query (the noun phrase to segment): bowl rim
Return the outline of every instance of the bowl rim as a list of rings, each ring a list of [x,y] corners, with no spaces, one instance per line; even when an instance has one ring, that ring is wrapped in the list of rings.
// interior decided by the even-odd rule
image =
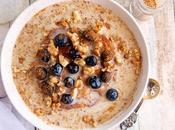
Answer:
[[[17,18],[9,30],[6,37],[2,47],[1,58],[1,74],[4,87],[9,98],[13,105],[16,109],[24,118],[37,127],[43,130],[55,130],[59,128],[61,130],[69,130],[66,128],[64,128],[48,125],[45,123],[29,110],[28,106],[26,105],[22,99],[22,98],[18,92],[13,80],[11,64],[12,62],[12,58],[13,48],[16,42],[12,41],[17,39],[18,35],[25,24],[37,13],[44,8],[45,8],[53,4],[65,1],[69,1],[67,0],[44,0],[40,1],[37,1],[30,6],[25,9]],[[143,58],[142,72],[140,81],[137,86],[141,85],[136,95],[135,94],[135,99],[129,107],[123,112],[111,121],[111,120],[100,126],[96,128],[89,128],[84,130],[86,130],[90,129],[97,130],[107,129],[115,127],[118,125],[130,115],[139,103],[141,100],[143,96],[148,82],[149,72],[149,65],[150,67],[148,48],[144,37],[140,28],[136,21],[130,13],[114,0],[88,0],[97,3],[107,8],[112,8],[113,12],[115,11],[113,10],[117,10],[122,14],[119,14],[124,16],[120,18],[128,25],[131,32],[135,34],[134,35],[136,39],[139,44]],[[126,18],[128,20],[126,23]],[[127,24],[129,23],[130,25]]]

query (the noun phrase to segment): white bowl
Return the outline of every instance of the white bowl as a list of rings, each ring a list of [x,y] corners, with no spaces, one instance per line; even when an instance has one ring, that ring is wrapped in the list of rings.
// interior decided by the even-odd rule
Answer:
[[[22,12],[18,18],[15,21],[9,31],[4,42],[1,55],[1,71],[2,79],[6,92],[12,103],[17,110],[24,118],[37,127],[43,130],[67,130],[69,129],[48,125],[31,112],[27,106],[25,104],[17,90],[13,80],[12,73],[12,67],[11,69],[12,61],[12,54],[14,45],[17,38],[25,24],[39,11],[48,6],[57,3],[64,1],[69,1],[67,0],[41,0],[36,2]],[[106,130],[110,128],[114,127],[118,125],[132,113],[140,101],[143,96],[143,94],[147,85],[149,72],[149,59],[147,47],[142,33],[141,32],[138,25],[133,17],[120,5],[114,1],[112,0],[90,0],[112,10],[114,14],[118,15],[128,26],[133,33],[138,43],[141,53],[143,62],[142,63],[142,70],[141,75],[137,84],[137,90],[134,96],[134,99],[131,105],[119,115],[115,117],[111,120],[104,124],[96,128],[92,128],[90,129],[97,130]],[[89,129],[84,129],[87,130]]]

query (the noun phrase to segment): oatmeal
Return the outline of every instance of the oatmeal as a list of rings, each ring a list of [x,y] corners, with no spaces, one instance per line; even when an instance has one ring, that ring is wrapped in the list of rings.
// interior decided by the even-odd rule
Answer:
[[[130,31],[125,23],[117,16],[113,15],[111,11],[98,5],[89,2],[80,0],[82,1],[74,1],[57,4],[48,7],[42,10],[33,17],[24,27],[16,42],[13,52],[13,63],[12,65],[14,81],[18,90],[24,101],[31,111],[48,124],[52,124],[63,127],[68,128],[78,129],[94,127],[104,123],[120,113],[131,104],[136,89],[137,80],[139,76],[141,68],[141,54],[133,35]]]

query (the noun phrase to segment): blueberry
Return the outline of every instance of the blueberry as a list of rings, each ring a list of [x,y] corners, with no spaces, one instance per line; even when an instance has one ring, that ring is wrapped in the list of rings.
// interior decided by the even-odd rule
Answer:
[[[111,88],[111,89],[108,90],[106,94],[106,98],[111,101],[115,101],[118,97],[118,93],[116,89]]]
[[[102,83],[100,78],[96,76],[93,76],[89,78],[89,84],[93,89],[97,89],[101,87]]]
[[[60,47],[65,46],[68,42],[69,44],[69,40],[68,37],[64,34],[58,34],[54,39],[54,43],[56,47]]]
[[[42,80],[46,79],[47,75],[47,69],[43,67],[37,67],[35,70],[35,75],[37,79]]]
[[[97,58],[96,57],[92,55],[93,56],[88,56],[85,60],[87,65],[90,66],[95,66],[97,63]]]
[[[37,58],[38,57],[44,62],[48,62],[50,59],[50,54],[47,49],[41,49],[43,50],[38,50],[37,54]]]
[[[74,74],[78,72],[79,71],[79,67],[76,63],[72,62],[67,65],[67,70],[68,68],[69,73]]]
[[[80,58],[80,54],[79,51],[73,48],[69,50],[69,56],[73,59]]]
[[[75,82],[73,78],[69,77],[67,77],[64,79],[64,83],[65,87],[66,87],[70,88],[74,86],[74,82]]]
[[[67,93],[63,94],[61,98],[61,102],[65,104],[71,104],[73,101],[73,97],[69,94],[65,94]]]
[[[52,74],[57,75],[55,76],[60,76],[62,72],[63,68],[63,66],[61,64],[57,63],[51,67],[51,70]]]

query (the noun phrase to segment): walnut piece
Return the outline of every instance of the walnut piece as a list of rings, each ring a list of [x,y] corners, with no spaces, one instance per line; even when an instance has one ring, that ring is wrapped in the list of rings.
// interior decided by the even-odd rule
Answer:
[[[122,60],[116,57],[115,56],[114,60],[117,65],[121,65],[122,64]]]
[[[98,126],[97,125],[97,123],[91,116],[87,115],[82,117],[84,118],[82,120],[86,123],[94,127]]]
[[[79,45],[78,47],[77,45],[77,49],[80,53],[84,54],[87,54],[89,52],[89,48],[90,47],[86,46]]]
[[[76,98],[78,94],[78,88],[75,88],[73,89],[71,94],[74,99],[76,99]]]
[[[13,65],[13,69],[14,73],[19,73],[20,71],[20,69],[18,67],[14,66]]]
[[[77,33],[75,33],[67,32],[67,36],[71,39],[72,42],[74,47],[77,47],[79,44],[79,37]]]
[[[54,84],[57,84],[59,82],[59,78],[56,76],[50,76],[49,79],[50,77],[50,82]]]
[[[83,81],[79,79],[75,81],[75,86],[76,88],[81,89],[83,88]]]
[[[95,71],[94,67],[89,67],[85,66],[84,68],[83,66],[83,73],[86,75],[91,75],[95,73]]]
[[[59,89],[59,93],[57,94],[62,95],[65,91],[65,87],[64,86],[60,86]]]
[[[58,94],[57,93],[53,93],[52,96],[52,100],[54,103],[58,102]]]
[[[50,98],[49,96],[44,99],[44,100],[47,107],[50,107],[52,103],[52,101],[51,96]]]
[[[82,21],[80,14],[78,11],[73,11],[72,13],[73,21],[74,23],[78,23],[78,22]]]
[[[86,64],[84,60],[83,59],[79,59],[75,61],[75,63],[81,66],[84,66]]]
[[[67,20],[65,19],[61,19],[60,21],[56,22],[56,25],[61,26],[66,28],[69,27],[69,24]]]
[[[49,51],[51,55],[56,56],[58,55],[58,49],[55,47],[54,42],[53,40],[50,40],[50,45],[49,43],[48,51]]]
[[[51,105],[52,109],[53,110],[56,111],[54,110],[59,110],[61,105],[60,103],[52,103],[52,107]]]
[[[101,57],[102,61],[107,62],[113,59],[113,55],[111,51],[110,50],[106,50],[102,52]]]
[[[59,58],[59,62],[65,67],[69,64],[68,60],[62,55],[60,53]]]
[[[43,116],[45,113],[43,109],[41,108],[36,108],[35,110],[34,108],[34,113],[38,116]]]

